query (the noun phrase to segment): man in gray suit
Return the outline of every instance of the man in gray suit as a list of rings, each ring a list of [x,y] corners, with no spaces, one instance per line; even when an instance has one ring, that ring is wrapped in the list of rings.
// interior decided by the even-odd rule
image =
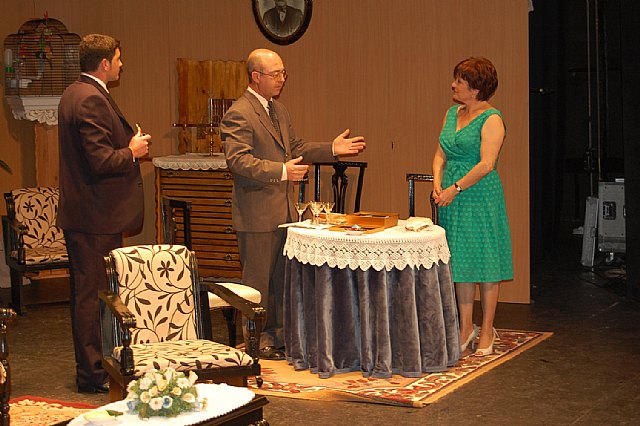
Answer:
[[[234,177],[233,200],[233,225],[237,233],[244,283],[257,289],[262,293],[263,305],[267,310],[267,321],[260,340],[261,358],[284,360],[283,317],[284,257],[282,253],[287,230],[277,228],[279,224],[290,222],[296,215],[295,206],[294,182],[303,178],[312,162],[336,162],[338,155],[355,155],[365,148],[364,137],[349,138],[348,128],[331,142],[304,142],[296,136],[289,114],[285,106],[274,98],[279,96],[287,76],[282,60],[275,52],[265,49],[257,49],[250,53],[247,62],[249,77],[249,87],[227,112],[221,122],[221,133],[227,164]]]
[[[81,76],[64,91],[59,104],[60,182],[60,195],[57,225],[63,229],[70,261],[71,317],[76,363],[76,382],[79,393],[108,392],[105,382],[107,375],[101,365],[102,358],[98,291],[108,289],[103,259],[111,249],[123,246],[123,233],[140,230],[143,220],[143,190],[138,158],[147,154],[150,136],[135,132],[109,94],[107,83],[118,80],[122,64],[118,40],[106,35],[93,34],[83,37],[79,49]]]

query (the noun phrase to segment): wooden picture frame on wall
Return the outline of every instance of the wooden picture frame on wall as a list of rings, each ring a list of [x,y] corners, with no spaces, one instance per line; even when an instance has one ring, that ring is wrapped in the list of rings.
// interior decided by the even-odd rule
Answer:
[[[256,22],[260,30],[268,39],[274,43],[282,45],[287,45],[296,41],[304,34],[308,27],[311,19],[313,0],[253,0],[253,11]]]

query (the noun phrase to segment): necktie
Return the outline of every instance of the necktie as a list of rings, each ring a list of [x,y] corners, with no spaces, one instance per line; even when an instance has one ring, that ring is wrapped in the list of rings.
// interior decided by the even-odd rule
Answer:
[[[277,116],[275,112],[273,101],[268,101],[268,109],[270,118],[279,138],[282,139],[281,129],[280,128]]]

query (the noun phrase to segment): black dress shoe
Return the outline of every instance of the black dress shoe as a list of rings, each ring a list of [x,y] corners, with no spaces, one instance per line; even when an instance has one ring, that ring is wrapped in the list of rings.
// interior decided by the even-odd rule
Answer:
[[[109,393],[109,386],[107,382],[106,384],[100,385],[95,386],[95,385],[82,386],[78,386],[78,392],[81,393]]]
[[[259,356],[261,359],[270,360],[280,361],[281,360],[285,360],[286,358],[284,351],[277,348],[273,346],[267,346],[261,349],[260,348]]]

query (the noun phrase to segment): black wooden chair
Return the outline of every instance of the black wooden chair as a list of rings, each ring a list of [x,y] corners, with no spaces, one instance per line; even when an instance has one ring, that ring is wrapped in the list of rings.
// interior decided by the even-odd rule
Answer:
[[[191,203],[187,201],[163,196],[161,210],[162,217],[161,218],[164,243],[169,244],[182,244],[192,251],[191,228]],[[182,239],[178,236],[180,229],[182,229]]]
[[[0,426],[9,426],[10,422],[9,404],[11,383],[10,370],[8,358],[8,351],[6,335],[7,333],[7,323],[16,317],[16,313],[11,308],[0,308]]]
[[[22,292],[22,281],[24,276],[46,270],[64,269],[69,267],[69,263],[65,240],[61,229],[56,226],[56,219],[59,195],[58,188],[50,187],[39,187],[18,189],[4,194],[7,208],[7,215],[2,217],[3,235],[5,251],[5,260],[10,270],[11,284],[11,299],[10,306],[20,315],[26,312]]]
[[[363,162],[340,161],[332,163],[313,163],[315,180],[314,197],[314,201],[320,201],[321,195],[320,187],[321,177],[321,167],[326,166],[331,166],[334,170],[331,180],[332,183],[333,197],[335,204],[333,211],[337,213],[346,213],[345,205],[346,201],[346,193],[349,181],[346,171],[350,167],[359,169],[358,177],[355,196],[354,212],[360,211],[361,195],[362,195],[364,175],[367,163]],[[303,202],[305,198],[305,189],[308,179],[300,182],[299,202]]]
[[[162,199],[162,221],[164,244],[184,244],[189,250],[193,250],[192,245],[191,220],[192,207],[189,201],[164,196]],[[211,310],[220,309],[227,324],[228,337],[230,346],[235,347],[237,343],[237,320],[239,311],[215,293],[209,293],[209,306]],[[261,293],[257,290],[249,286],[240,283],[226,282],[220,282],[223,280],[213,277],[202,277],[206,282],[216,284],[225,288],[242,299],[246,300],[259,305],[261,301]]]
[[[433,183],[433,175],[428,174],[408,173],[406,175],[406,180],[408,183],[409,214],[410,217],[415,216],[415,182],[429,182]],[[438,212],[438,208],[433,198],[433,191],[429,191],[429,198],[431,209],[432,214],[431,218],[434,224],[439,224]]]
[[[183,372],[195,371],[201,381],[222,382],[237,386],[247,386],[247,376],[256,376],[257,384],[261,385],[259,357],[259,337],[266,314],[261,306],[242,299],[225,288],[214,283],[205,283],[199,277],[195,254],[182,245],[143,245],[114,249],[105,259],[109,290],[99,292],[103,348],[102,364],[109,376],[111,400],[123,399],[128,383],[139,378],[149,370],[170,367]],[[212,340],[212,331],[207,292],[212,292],[243,313],[248,319],[247,334],[245,352]]]

